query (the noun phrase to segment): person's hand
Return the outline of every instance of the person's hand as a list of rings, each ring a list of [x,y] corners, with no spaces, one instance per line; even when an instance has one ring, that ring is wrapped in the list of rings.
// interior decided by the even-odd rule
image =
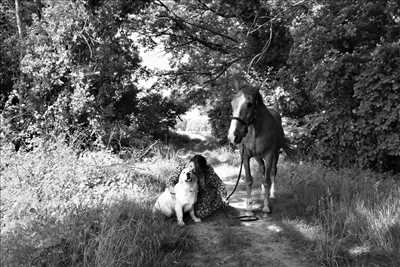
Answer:
[[[223,196],[222,201],[223,202],[225,206],[229,206],[229,198],[228,200],[225,196],[224,198]]]

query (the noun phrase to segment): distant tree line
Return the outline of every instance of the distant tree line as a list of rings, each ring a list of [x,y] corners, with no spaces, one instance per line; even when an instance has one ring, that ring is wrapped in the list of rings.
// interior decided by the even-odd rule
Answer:
[[[213,108],[208,112],[215,134],[224,142],[230,109],[229,102],[233,91],[231,81],[234,76],[252,86],[259,87],[264,96],[274,102],[283,114],[297,119],[307,131],[293,140],[305,156],[322,160],[333,166],[356,166],[381,170],[399,169],[400,162],[400,3],[395,0],[336,1],[320,0],[309,1],[211,0],[189,0],[175,1],[165,0],[131,1],[126,0],[14,1],[0,3],[1,21],[1,88],[0,103],[4,120],[2,127],[3,135],[17,142],[36,134],[51,133],[82,134],[85,144],[99,140],[104,144],[116,143],[116,146],[136,145],[145,136],[160,138],[175,122],[175,118],[193,104],[210,104]],[[156,72],[141,67],[137,48],[139,44],[150,48],[161,42],[172,55],[172,70]],[[141,77],[158,76],[158,80],[146,93],[138,87],[137,82]],[[164,88],[173,89],[168,97],[160,95]]]

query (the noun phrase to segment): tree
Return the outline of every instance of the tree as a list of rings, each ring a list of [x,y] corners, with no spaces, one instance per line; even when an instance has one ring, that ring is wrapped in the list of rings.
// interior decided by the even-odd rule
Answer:
[[[40,14],[42,19],[33,19],[26,31],[26,37],[23,41],[23,55],[20,64],[21,76],[13,86],[18,89],[9,95],[3,115],[8,123],[8,136],[18,143],[27,138],[48,133],[55,134],[80,135],[83,144],[89,144],[96,140],[101,140],[106,144],[111,144],[110,139],[115,138],[120,142],[122,137],[127,138],[138,131],[137,122],[141,123],[139,114],[146,111],[140,109],[135,75],[141,75],[138,52],[134,41],[130,36],[130,32],[126,25],[129,13],[141,8],[146,2],[127,3],[126,1],[57,1],[45,2]],[[11,99],[19,99],[18,103],[13,104]],[[156,101],[169,102],[166,100],[157,98]],[[171,105],[171,111],[179,107]],[[163,120],[163,114],[158,119]]]
[[[242,79],[259,86],[263,85],[262,91],[268,91],[271,87],[264,82],[269,75],[285,64],[292,43],[287,22],[296,14],[308,9],[305,4],[293,4],[287,1],[277,1],[274,5],[268,2],[255,0],[249,1],[228,1],[224,0],[212,1],[199,0],[195,1],[170,1],[156,0],[140,16],[136,17],[132,25],[138,30],[142,37],[143,44],[150,46],[161,41],[167,51],[173,54],[172,71],[158,73],[161,77],[166,77],[178,84],[180,92],[175,94],[182,97],[186,102],[199,104],[210,103],[216,110],[210,112],[211,119],[218,136],[225,138],[224,128],[221,119],[230,115],[224,113],[218,117],[214,117],[222,112],[228,112],[229,107],[220,110],[220,105],[229,106],[229,99],[233,91],[231,84],[232,76]]]
[[[400,19],[398,2],[394,1],[322,1],[313,13],[299,17],[293,22],[292,35],[294,40],[287,66],[281,69],[278,75],[281,86],[285,89],[294,105],[287,107],[285,111],[290,114],[307,115],[310,140],[316,141],[303,143],[310,147],[316,157],[324,159],[336,166],[356,165],[384,170],[398,168],[394,162],[399,160],[400,143],[398,118],[399,110],[399,55]],[[304,111],[304,105],[309,108]]]
[[[16,21],[18,32],[19,37],[22,41],[23,37],[23,27],[21,17],[21,5],[19,0],[15,0],[15,13]]]

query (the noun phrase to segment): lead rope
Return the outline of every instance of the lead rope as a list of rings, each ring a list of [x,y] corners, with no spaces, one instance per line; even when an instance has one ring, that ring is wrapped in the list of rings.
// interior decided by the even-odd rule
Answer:
[[[241,153],[241,161],[240,168],[236,183],[232,191],[228,196],[226,199],[226,202],[228,202],[229,198],[233,195],[237,188],[238,184],[240,180],[242,170],[243,162],[244,147],[242,144]]]
[[[233,195],[237,188],[238,184],[240,180],[243,163],[244,146],[242,146],[241,153],[241,161],[240,168],[237,180],[235,186],[232,191],[228,196],[226,199],[226,202],[228,202],[229,198]],[[235,217],[241,221],[248,222],[257,221],[259,218],[257,216],[253,215],[240,215]],[[229,217],[226,213],[224,210],[224,212],[225,216]]]

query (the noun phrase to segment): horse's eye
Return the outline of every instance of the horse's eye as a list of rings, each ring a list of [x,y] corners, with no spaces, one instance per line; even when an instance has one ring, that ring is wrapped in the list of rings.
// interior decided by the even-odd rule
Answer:
[[[248,108],[252,107],[252,103],[250,101],[247,105],[247,107],[250,107]]]

